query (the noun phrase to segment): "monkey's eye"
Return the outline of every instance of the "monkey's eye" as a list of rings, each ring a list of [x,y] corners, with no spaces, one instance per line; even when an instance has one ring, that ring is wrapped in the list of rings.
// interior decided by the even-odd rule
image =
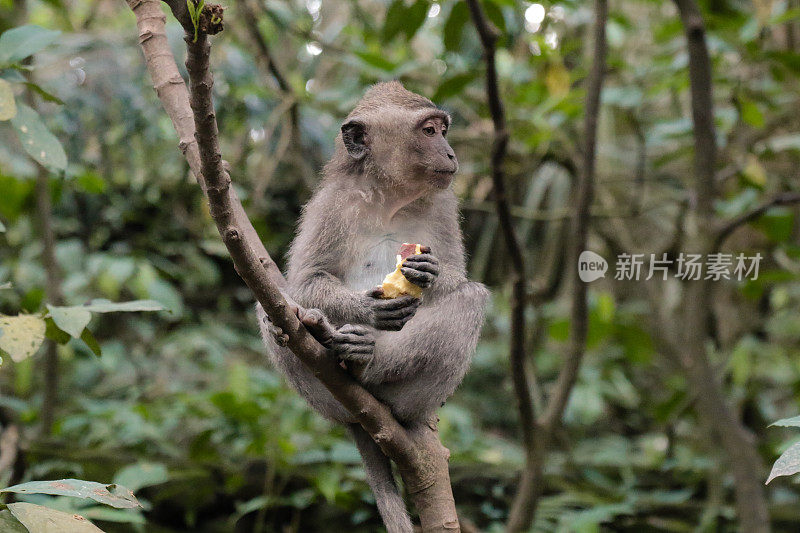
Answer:
[[[442,130],[442,136],[445,137],[446,137],[448,130],[445,126]]]
[[[432,136],[436,134],[435,129],[433,126],[427,126],[422,128],[424,133],[428,136]]]

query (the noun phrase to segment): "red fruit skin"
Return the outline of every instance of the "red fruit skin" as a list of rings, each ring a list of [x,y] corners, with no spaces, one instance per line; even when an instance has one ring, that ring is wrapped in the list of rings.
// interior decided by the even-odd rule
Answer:
[[[399,253],[401,260],[404,260],[411,255],[415,255],[417,244],[415,243],[403,243],[400,248]]]

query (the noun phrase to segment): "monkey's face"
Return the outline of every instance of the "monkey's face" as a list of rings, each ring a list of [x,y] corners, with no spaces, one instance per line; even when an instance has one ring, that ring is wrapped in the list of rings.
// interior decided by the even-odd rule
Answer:
[[[349,156],[377,168],[380,174],[389,180],[391,185],[418,191],[422,189],[443,189],[449,186],[458,167],[457,159],[446,138],[450,122],[449,114],[435,108],[425,107],[414,110],[403,108],[383,108],[380,120],[358,117],[349,119],[342,127],[342,139]]]
[[[411,135],[411,156],[409,160],[415,168],[412,174],[431,184],[437,188],[445,188],[449,186],[455,173],[458,169],[458,162],[454,152],[446,138],[450,122],[449,116],[438,110],[433,113],[425,113],[416,123]]]

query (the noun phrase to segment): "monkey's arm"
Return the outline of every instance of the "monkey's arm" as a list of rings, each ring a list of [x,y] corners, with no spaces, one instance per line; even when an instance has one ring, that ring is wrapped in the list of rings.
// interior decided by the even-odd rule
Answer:
[[[338,278],[329,273],[317,271],[302,278],[293,288],[293,293],[299,304],[305,307],[320,309],[330,321],[337,325],[350,324],[360,324],[374,327],[380,330],[396,331],[402,328],[415,313],[420,303],[419,299],[408,296],[392,299],[381,299],[372,291],[358,293],[344,286]]]
[[[484,309],[488,295],[487,289],[480,283],[464,281],[448,294],[438,294],[436,299],[420,307],[413,318],[399,331],[382,333],[376,336],[374,355],[371,361],[359,374],[359,379],[366,384],[398,381],[423,372],[429,375],[439,375],[445,382],[451,378],[458,382],[463,376],[475,347],[483,321]]]

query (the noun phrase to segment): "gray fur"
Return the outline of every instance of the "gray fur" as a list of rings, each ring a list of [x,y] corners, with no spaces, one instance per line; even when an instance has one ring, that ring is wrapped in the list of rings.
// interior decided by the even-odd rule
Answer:
[[[346,147],[338,135],[335,154],[324,170],[321,184],[303,210],[299,230],[288,255],[288,295],[302,308],[319,309],[337,330],[330,343],[332,355],[345,361],[350,372],[374,395],[389,406],[399,422],[411,427],[426,422],[458,386],[467,370],[478,339],[488,292],[481,284],[467,281],[462,238],[458,222],[457,199],[448,184],[458,165],[440,130],[449,126],[449,119],[428,100],[404,89],[398,82],[373,85],[349,116],[346,125],[356,117],[362,130],[347,141],[359,145]],[[288,349],[279,345],[262,309],[258,305],[259,323],[273,363],[313,408],[332,420],[352,425],[356,420]],[[388,460],[360,427],[354,432],[381,515],[390,533],[407,533],[411,525],[388,467]],[[402,241],[430,246],[430,254],[415,255],[403,266],[410,280],[424,288],[421,303],[411,298],[396,301],[376,299],[371,291],[395,266],[395,256]],[[432,113],[437,117],[436,136],[420,134],[418,124]]]

